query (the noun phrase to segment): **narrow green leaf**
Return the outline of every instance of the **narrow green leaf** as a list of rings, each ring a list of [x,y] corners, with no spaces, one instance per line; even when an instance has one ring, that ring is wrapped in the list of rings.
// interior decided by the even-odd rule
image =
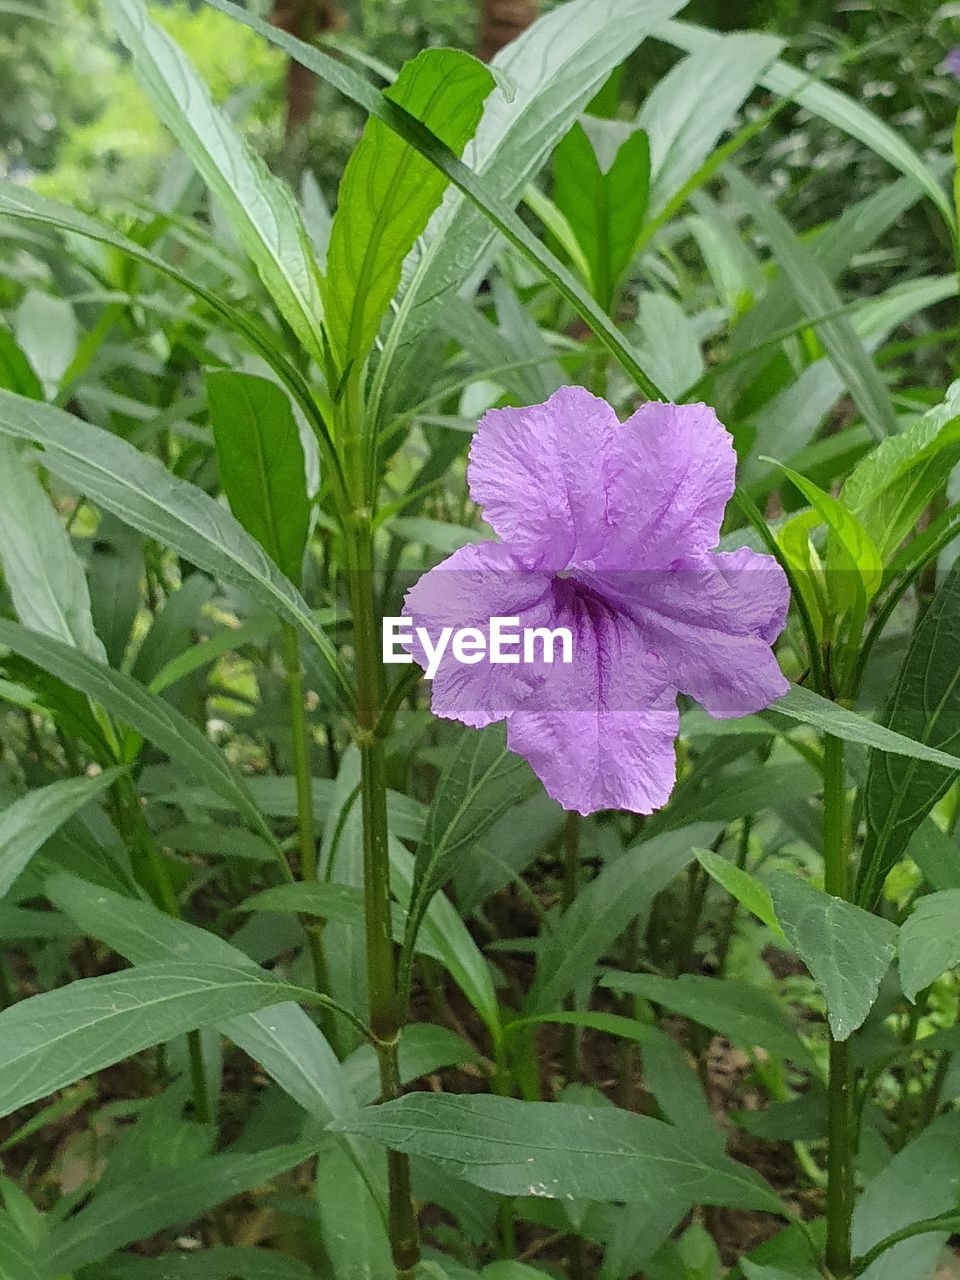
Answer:
[[[930,894],[921,898],[900,929],[899,946],[899,968],[902,988],[908,999],[914,1002],[918,993],[935,980],[960,963],[960,888]]]
[[[649,134],[653,174],[651,212],[658,213],[707,159],[758,80],[784,47],[782,39],[751,32],[725,35],[702,51],[691,53],[657,83],[640,110],[636,123]]]
[[[33,399],[43,399],[43,389],[32,367],[8,328],[0,321],[0,386]]]
[[[752,875],[715,852],[704,849],[694,849],[695,856],[707,873],[744,907],[782,939],[784,935],[775,913],[769,889]]]
[[[916,629],[903,662],[894,692],[882,718],[887,726],[929,747],[950,750],[960,744],[960,564],[951,570]],[[871,752],[863,799],[866,833],[858,877],[857,900],[869,908],[876,901],[887,873],[901,856],[913,832],[955,779],[955,770],[926,760]]]
[[[172,280],[207,304],[231,330],[243,336],[253,349],[262,355],[305,407],[312,403],[309,386],[286,357],[279,340],[259,319],[231,305],[218,290],[210,288],[107,224],[58,202],[42,196],[22,185],[0,179],[0,214],[19,222],[51,228],[61,233],[76,235],[114,248],[124,255]],[[13,388],[29,398],[38,398],[30,387]]]
[[[915,179],[928,194],[952,231],[955,225],[954,215],[948,198],[937,176],[897,131],[876,116],[860,103],[838,90],[814,79],[806,72],[777,59],[760,77],[761,83],[775,93],[791,99],[861,142],[901,172]],[[718,33],[692,23],[670,20],[658,29],[657,36],[688,52],[717,48],[723,37]]]
[[[745,982],[687,974],[673,980],[655,975],[610,971],[601,977],[601,985],[642,997],[714,1030],[735,1044],[749,1049],[758,1046],[804,1066],[812,1065],[811,1055],[790,1024],[785,1011],[771,995]]]
[[[880,752],[929,762],[960,772],[960,756],[952,755],[865,718],[801,686],[793,686],[789,692],[771,706],[764,715],[781,714],[844,740],[874,748]]]
[[[726,173],[732,192],[744,205],[769,242],[773,254],[793,288],[803,313],[813,322],[817,316],[839,312],[842,308],[841,301],[828,277],[785,220],[754,184],[731,167]],[[878,439],[897,433],[898,425],[884,384],[848,318],[837,314],[834,319],[814,324],[830,359],[867,423]]]
[[[840,607],[852,607],[859,601],[861,609],[871,600],[883,581],[883,562],[879,551],[866,529],[840,502],[804,476],[782,464],[777,464],[783,472],[811,503],[832,535],[827,550],[827,588]]]
[[[327,273],[323,288],[328,336],[341,371],[367,357],[399,283],[403,261],[439,203],[446,185],[445,176],[380,120],[371,117],[343,172],[327,255]],[[458,156],[477,126],[483,103],[495,82],[487,69],[468,54],[454,49],[426,49],[403,67],[395,83],[384,91],[386,97],[425,125]]]
[[[0,643],[88,697],[160,748],[187,774],[209,786],[258,833],[264,835],[275,850],[277,842],[245,787],[242,778],[213,744],[189,721],[167,701],[151,693],[131,677],[96,662],[69,646],[0,618]]]
[[[105,0],[105,7],[116,32],[133,55],[134,70],[160,119],[171,131],[225,211],[240,244],[257,269],[276,305],[309,353],[319,364],[323,357],[319,274],[310,242],[291,193],[248,147],[229,116],[214,105],[206,85],[171,37],[151,21],[141,0]]]
[[[316,646],[341,697],[345,696],[346,681],[330,640],[316,622],[301,595],[228,512],[201,489],[172,475],[159,461],[144,454],[125,441],[60,410],[0,390],[0,434],[26,440],[44,449],[44,464],[59,477],[132,526],[177,552],[191,563],[249,592],[260,604],[302,628]]]
[[[559,1007],[565,997],[585,978],[592,975],[597,964],[634,919],[644,919],[658,893],[694,859],[694,846],[712,841],[719,828],[703,822],[676,832],[667,832],[637,844],[602,869],[582,890],[544,941],[538,959],[537,972],[523,1009],[525,1013],[538,1014]]]
[[[58,989],[26,999],[0,1012],[0,1115],[6,1115],[88,1075],[189,1030],[294,998],[312,1000],[312,993],[280,981],[264,971],[247,965],[176,963],[147,964],[116,974],[76,981]]]
[[[228,653],[239,651],[246,644],[257,644],[275,634],[279,625],[274,617],[258,616],[237,627],[226,627],[207,639],[191,646],[183,652],[169,659],[153,677],[149,685],[151,693],[159,693],[200,668],[212,664]]]
[[[584,117],[572,127],[555,151],[553,162],[553,199],[569,223],[587,261],[596,299],[609,308],[622,275],[628,265],[647,211],[650,174],[650,153],[647,135],[620,122]]]
[[[157,962],[176,961],[202,967],[211,964],[252,968],[261,973],[255,963],[229,943],[209,931],[165,915],[153,906],[60,872],[47,880],[44,890],[53,903],[89,935],[105,943],[131,963],[142,967]],[[317,1026],[298,1005],[288,1002],[271,1006],[264,1012],[246,1012],[233,1017],[225,1010],[218,1028],[262,1066],[263,1070],[307,1111],[323,1122],[352,1113],[356,1107],[335,1055]]]
[[[857,465],[844,484],[842,492],[843,504],[873,538],[884,561],[888,560],[910,532],[936,492],[941,487],[960,458],[960,383],[955,383],[948,389],[943,402],[896,436],[884,440]]]
[[[61,380],[71,363],[76,352],[78,340],[78,326],[73,308],[67,300],[35,289],[28,289],[16,310],[14,323],[17,342],[40,380],[45,397],[52,400],[57,391]]]
[[[898,1152],[867,1185],[858,1198],[853,1219],[852,1243],[855,1256],[862,1256],[897,1230],[939,1214],[956,1211],[956,1155],[960,1132],[960,1114],[954,1112],[938,1119]],[[864,1272],[864,1280],[926,1280],[935,1273],[948,1235],[947,1231],[938,1235],[923,1235],[897,1244]]]
[[[26,465],[12,441],[0,437],[0,551],[5,579],[17,613],[24,625],[77,647],[98,661],[106,661],[105,649],[94,631],[87,579],[63,524],[31,468]]]
[[[141,603],[141,582],[144,575],[143,538],[137,531],[129,528],[113,515],[105,513],[98,526],[88,566],[88,579],[93,625],[104,646],[110,666],[122,667]]]
[[[877,996],[880,984],[895,955],[897,934],[895,925],[852,904],[816,889],[795,875],[776,873],[771,879],[771,893],[776,913],[787,939],[807,966],[824,997],[832,1033],[836,1040],[844,1040],[864,1022]]]
[[[178,1250],[147,1258],[125,1254],[110,1264],[111,1274],[118,1280],[314,1280],[315,1272],[308,1264],[293,1256],[280,1253],[272,1248],[258,1247],[224,1246],[192,1251]]]
[[[401,338],[405,346],[433,325],[444,302],[463,286],[466,274],[481,269],[495,236],[486,225],[487,220],[555,286],[649,398],[662,398],[620,331],[557,258],[544,247],[510,205],[517,173],[517,195],[545,158],[551,144],[604,79],[613,65],[640,42],[655,21],[676,9],[683,0],[579,0],[547,16],[510,45],[510,64],[498,63],[516,88],[510,109],[490,112],[491,134],[485,132],[483,120],[468,156],[477,164],[477,171],[460,162],[432,133],[344,65],[251,14],[228,0],[205,1],[251,27],[389,126],[431,161],[484,216],[479,218],[463,199],[450,198],[432,223],[433,233],[419,254],[377,370],[379,388],[386,383]],[[552,120],[562,122],[559,128],[544,129],[542,111],[548,109],[538,92],[554,97]],[[515,147],[522,136],[532,162],[518,158]],[[580,24],[588,23],[587,37],[598,36],[597,15],[601,16],[603,39],[584,39]],[[495,156],[499,181],[480,181],[478,171],[489,177]],[[541,49],[533,56],[530,42],[546,39],[550,49]],[[511,138],[510,147],[495,145],[504,127]],[[509,126],[519,119],[525,127],[514,135]],[[562,92],[553,77],[562,71]],[[523,68],[513,60],[521,55],[527,63]],[[501,186],[509,189],[506,197],[499,194]]]
[[[703,1152],[672,1126],[614,1108],[523,1101],[490,1096],[463,1097],[418,1093],[378,1107],[362,1109],[358,1118],[339,1126],[398,1150],[436,1162],[451,1175],[500,1194],[543,1197],[555,1199],[628,1200],[655,1186],[662,1195],[681,1187],[698,1203],[747,1207],[780,1212],[780,1201],[758,1175],[728,1158]]]
[[[95,1195],[88,1205],[54,1228],[43,1256],[50,1275],[63,1275],[100,1260],[131,1243],[148,1238],[164,1228],[184,1226],[217,1205],[251,1189],[264,1186],[283,1173],[312,1158],[317,1143],[300,1143],[254,1152],[225,1153],[172,1168],[155,1169]],[[249,1274],[263,1280],[272,1275],[278,1280],[291,1280],[312,1274],[307,1270],[278,1267],[276,1271],[244,1272],[237,1269],[235,1255],[228,1270],[163,1270],[164,1276],[219,1276],[226,1280]],[[228,1250],[229,1255],[245,1254],[246,1250]]]
[[[118,768],[105,771],[97,776],[66,779],[33,790],[11,803],[0,815],[0,898],[8,892],[35,853],[59,827],[87,804],[97,799],[124,770]]]
[[[405,967],[409,967],[415,940],[431,900],[449,876],[457,856],[478,840],[495,821],[534,789],[536,782],[526,762],[508,751],[503,725],[491,725],[481,731],[467,729],[461,734],[456,752],[437,784],[423,836],[417,847],[404,943]]]
[[[207,372],[206,381],[210,419],[214,434],[221,485],[235,517],[294,585],[299,586],[310,518],[303,448],[288,396],[273,382],[253,375],[229,371]]]

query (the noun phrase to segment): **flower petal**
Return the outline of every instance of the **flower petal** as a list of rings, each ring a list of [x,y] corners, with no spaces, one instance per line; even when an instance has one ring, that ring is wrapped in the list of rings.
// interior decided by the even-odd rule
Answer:
[[[668,685],[666,667],[645,649],[637,625],[591,594],[582,592],[571,582],[558,583],[558,603],[553,625],[568,625],[573,635],[573,662],[549,668],[543,683],[529,694],[520,710],[508,717],[508,747],[527,759],[549,792],[563,807],[586,814],[610,807],[648,814],[668,801],[675,779],[674,741],[680,728],[675,693]]]
[[[406,593],[403,614],[412,618],[414,627],[424,628],[435,646],[444,628],[477,628],[487,636],[491,617],[519,618],[521,626],[536,627],[550,625],[553,607],[551,574],[526,569],[509,550],[496,542],[466,545],[428,572]],[[431,707],[434,713],[478,728],[506,717],[542,681],[542,673],[536,665],[492,664],[486,659],[472,665],[459,661],[448,644],[432,682]],[[415,635],[410,649],[416,662],[426,670],[429,660],[424,645]]]
[[[695,698],[717,719],[749,714],[769,705],[789,689],[770,646],[783,629],[790,599],[786,576],[773,558],[743,547],[735,552],[683,556],[666,569],[628,574],[606,574],[590,579],[595,586],[639,623],[645,644],[667,665],[670,681],[678,690]]]
[[[608,528],[607,497],[619,464],[617,438],[621,426],[611,406],[580,387],[562,387],[541,405],[490,410],[481,419],[471,447],[468,480],[473,499],[482,507],[484,518],[527,567],[562,569],[573,560],[591,560],[602,546]]]
[[[601,553],[590,567],[625,570],[664,566],[680,555],[705,551],[717,546],[724,510],[735,488],[736,457],[731,437],[708,405],[677,405],[652,402],[644,405],[624,423],[617,437],[621,460],[608,494],[607,507],[612,528],[607,531]]]

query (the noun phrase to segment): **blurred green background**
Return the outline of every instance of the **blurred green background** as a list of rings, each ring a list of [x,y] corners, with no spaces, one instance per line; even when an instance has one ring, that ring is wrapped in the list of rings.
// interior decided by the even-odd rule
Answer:
[[[0,171],[67,201],[97,204],[133,191],[148,192],[161,183],[173,145],[145,104],[121,55],[101,26],[96,0],[0,0]],[[960,83],[943,67],[945,55],[960,38],[960,4],[909,0],[692,0],[681,17],[722,29],[765,28],[790,38],[793,61],[868,103],[923,151],[942,147],[960,100]],[[288,81],[285,58],[243,27],[199,2],[155,0],[153,12],[194,61],[220,101],[229,101],[251,138],[273,166],[293,179],[306,164],[329,198],[363,120],[328,88]],[[533,14],[537,0],[277,0],[247,0],[258,12],[340,49],[344,57],[366,59],[370,75],[396,67],[425,45],[453,44],[477,50],[511,22],[519,26]],[[780,195],[795,198],[794,216],[803,222],[804,209],[815,201],[821,219],[872,186],[879,160],[821,123],[804,130],[802,152],[788,113],[775,132],[765,131],[759,160]],[[626,73],[627,96],[638,101],[677,56],[668,46],[646,42]],[[563,0],[541,0],[542,11]]]

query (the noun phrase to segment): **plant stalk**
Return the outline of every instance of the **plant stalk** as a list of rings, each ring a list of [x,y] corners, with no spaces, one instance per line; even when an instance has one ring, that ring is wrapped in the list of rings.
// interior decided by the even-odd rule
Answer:
[[[298,632],[294,624],[284,623],[281,630],[281,648],[287,684],[291,724],[291,743],[295,780],[301,880],[315,881],[317,873],[317,860],[314,827],[312,774],[310,760],[310,739],[304,700],[303,673]]]
[[[400,1095],[398,1048],[401,1016],[397,994],[395,959],[392,930],[384,745],[377,731],[381,694],[381,649],[374,591],[372,522],[368,509],[355,512],[347,529],[350,563],[350,590],[353,615],[356,670],[356,736],[360,752],[367,974],[370,1021],[379,1068],[381,1102],[391,1101]],[[418,1230],[407,1155],[388,1150],[389,1236],[397,1280],[413,1280],[419,1260]]]
[[[304,699],[303,673],[299,634],[294,624],[284,623],[281,630],[281,649],[287,685],[291,725],[291,744],[295,782],[300,879],[307,882],[316,880],[318,870],[313,807],[313,784],[310,754],[310,737]],[[329,984],[323,944],[323,926],[320,922],[302,919],[311,959],[315,987],[320,994],[326,992]],[[332,1029],[327,1013],[321,1015],[322,1028],[329,1038]]]
[[[569,810],[565,816],[563,832],[563,875],[561,900],[564,913],[571,907],[578,893],[580,874],[580,833],[581,819],[579,813]],[[568,1083],[579,1080],[581,1075],[580,1032],[576,1026],[570,1025],[566,1030],[564,1049],[565,1072]],[[575,998],[572,993],[565,1002],[565,1007],[571,1010],[575,1008]]]
[[[854,1137],[853,1076],[849,1053],[849,1041],[836,1041],[831,1033],[829,1050],[826,1262],[833,1280],[847,1280],[853,1273],[851,1254],[851,1225],[853,1209],[853,1145]],[[827,893],[847,901],[850,892],[846,834],[846,793],[844,743],[840,738],[826,736],[824,740],[824,830],[823,843],[825,888]]]

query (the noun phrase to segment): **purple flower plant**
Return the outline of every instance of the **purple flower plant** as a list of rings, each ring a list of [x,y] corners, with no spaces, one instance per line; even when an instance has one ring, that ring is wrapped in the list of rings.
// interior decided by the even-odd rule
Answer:
[[[564,387],[539,406],[490,410],[481,420],[470,450],[469,490],[500,539],[463,547],[423,576],[407,594],[403,612],[432,637],[445,627],[485,629],[493,617],[519,619],[521,628],[568,628],[572,637],[572,662],[533,661],[460,660],[448,650],[437,664],[432,687],[433,713],[476,727],[506,719],[509,748],[527,759],[549,792],[564,808],[586,814],[611,807],[647,814],[666,803],[675,782],[674,742],[679,730],[678,691],[696,698],[716,719],[740,716],[766,707],[789,688],[770,647],[784,627],[790,596],[785,576],[774,559],[745,548],[728,553],[715,552],[725,507],[734,490],[736,457],[730,436],[708,406],[647,403],[621,425],[610,405],[579,387]],[[413,659],[427,668],[423,644],[412,640]]]
[[[943,70],[954,77],[960,80],[960,46],[954,46],[948,52],[943,63]]]

